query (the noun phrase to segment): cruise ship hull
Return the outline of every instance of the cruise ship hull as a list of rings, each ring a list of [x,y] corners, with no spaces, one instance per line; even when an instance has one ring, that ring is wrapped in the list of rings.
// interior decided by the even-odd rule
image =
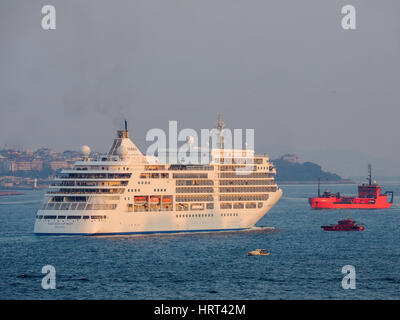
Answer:
[[[243,230],[253,227],[277,202],[282,197],[282,190],[280,188],[275,192],[270,194],[268,199],[260,209],[251,209],[211,210],[187,213],[180,211],[129,212],[107,211],[75,211],[72,215],[80,219],[58,219],[60,212],[55,210],[38,211],[38,215],[44,215],[53,219],[36,219],[34,229],[34,233],[38,235],[109,235],[171,233],[192,232],[209,232]],[[83,220],[84,216],[89,218]],[[90,217],[97,217],[95,220]]]

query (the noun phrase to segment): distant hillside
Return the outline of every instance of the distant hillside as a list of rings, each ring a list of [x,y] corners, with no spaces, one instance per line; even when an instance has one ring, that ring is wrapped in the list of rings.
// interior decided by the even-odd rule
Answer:
[[[273,161],[277,169],[277,173],[276,177],[277,181],[317,181],[318,179],[332,181],[338,181],[343,179],[339,175],[328,172],[323,171],[320,165],[310,162],[306,162],[302,163],[296,162],[291,159],[287,155]]]

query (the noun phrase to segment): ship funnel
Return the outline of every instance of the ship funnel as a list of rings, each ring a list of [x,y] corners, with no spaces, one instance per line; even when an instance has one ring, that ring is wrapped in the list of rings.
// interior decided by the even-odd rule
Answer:
[[[129,137],[129,133],[128,129],[127,120],[124,120],[124,129],[122,130],[118,130],[118,138],[127,138]]]

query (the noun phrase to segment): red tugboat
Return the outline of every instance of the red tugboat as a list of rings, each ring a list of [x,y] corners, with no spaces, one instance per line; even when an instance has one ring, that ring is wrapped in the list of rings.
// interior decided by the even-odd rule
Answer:
[[[325,226],[321,226],[321,229],[322,227],[324,231],[362,231],[366,228],[361,224],[356,224],[356,221],[355,221],[348,218],[347,219],[338,221],[338,224],[332,224]]]
[[[326,190],[321,196],[320,191],[320,181],[318,184],[318,197],[309,198],[309,203],[312,209],[386,209],[392,206],[393,202],[393,191],[386,191],[385,194],[381,194],[381,187],[375,183],[377,182],[372,183],[371,169],[371,165],[368,165],[369,173],[368,178],[369,184],[362,184],[358,186],[358,197],[350,196],[342,196],[338,193],[334,194]],[[390,194],[390,200],[388,197]]]

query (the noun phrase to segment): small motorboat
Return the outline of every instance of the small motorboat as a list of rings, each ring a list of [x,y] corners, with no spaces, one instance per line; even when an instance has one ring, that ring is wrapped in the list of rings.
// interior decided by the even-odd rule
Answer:
[[[320,227],[325,231],[363,231],[365,228],[363,224],[357,224],[355,220],[352,220],[348,218],[343,220],[338,221],[338,224],[333,224],[322,226]]]
[[[258,256],[263,255],[261,256],[266,256],[270,255],[270,251],[269,253],[266,249],[256,249],[256,250],[248,252],[247,256]]]

